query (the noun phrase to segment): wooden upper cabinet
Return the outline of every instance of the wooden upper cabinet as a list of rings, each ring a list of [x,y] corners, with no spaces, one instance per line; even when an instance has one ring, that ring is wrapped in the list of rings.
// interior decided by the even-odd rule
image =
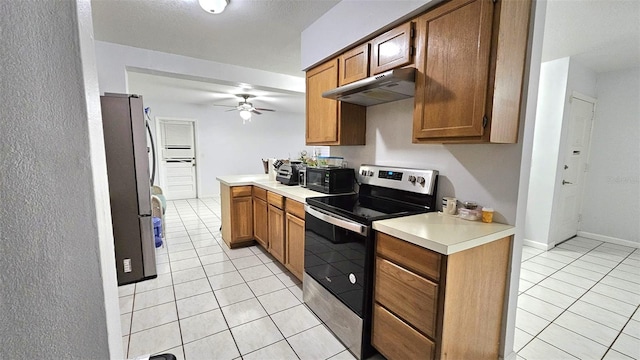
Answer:
[[[339,65],[339,59],[335,58],[306,72],[306,143],[310,145],[365,145],[365,132],[366,108],[362,106],[340,102],[335,100],[323,98],[322,93],[338,87]]]
[[[514,1],[467,0],[451,0],[417,18],[416,72],[416,88],[413,124],[413,142],[490,142],[517,143],[517,135],[526,51],[529,17],[531,6],[531,0]]]
[[[492,1],[482,0],[454,0],[425,15],[418,19],[419,45],[418,67],[423,71],[417,77],[417,86],[413,133],[414,139],[458,137],[480,137],[484,134],[483,120],[486,115],[486,101],[488,85],[492,22],[494,5]]]
[[[363,79],[369,76],[369,43],[365,43],[346,52],[339,57],[339,86],[345,85],[355,81]]]
[[[370,42],[372,50],[371,55],[370,74],[373,75],[396,68],[408,65],[413,63],[413,41],[414,33],[413,29],[414,25],[411,21],[389,31],[377,37]]]

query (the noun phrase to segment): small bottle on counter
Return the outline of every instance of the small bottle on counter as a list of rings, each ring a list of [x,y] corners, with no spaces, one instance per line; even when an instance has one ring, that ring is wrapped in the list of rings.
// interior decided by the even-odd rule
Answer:
[[[482,221],[486,223],[492,223],[493,219],[494,209],[492,208],[487,207],[483,207],[482,210]]]

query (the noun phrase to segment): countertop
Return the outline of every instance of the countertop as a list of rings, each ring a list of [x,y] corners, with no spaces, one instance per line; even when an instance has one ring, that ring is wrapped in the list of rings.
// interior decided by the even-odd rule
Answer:
[[[448,255],[488,243],[515,234],[515,226],[496,223],[484,223],[480,221],[469,221],[453,216],[434,212],[385,220],[373,221],[373,229],[388,234],[406,241],[442,254]]]
[[[480,221],[469,221],[445,214],[433,212],[429,213],[377,221],[373,221],[373,229],[445,255],[448,255],[488,243],[515,234],[515,226],[496,223],[484,223]],[[222,176],[215,178],[222,183],[229,186],[241,186],[248,185],[257,186],[305,204],[307,197],[326,196],[332,196],[297,186],[288,186],[269,179],[267,174],[255,174],[253,175],[236,175]]]
[[[311,190],[295,185],[289,186],[273,180],[269,180],[268,174],[256,174],[252,175],[236,175],[220,176],[216,178],[220,183],[230,186],[238,186],[251,185],[259,187],[302,203],[306,203],[306,198],[310,197],[325,196],[333,196],[331,195]]]

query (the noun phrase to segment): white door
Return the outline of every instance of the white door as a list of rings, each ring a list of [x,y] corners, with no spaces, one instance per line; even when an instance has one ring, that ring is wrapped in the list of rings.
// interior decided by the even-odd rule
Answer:
[[[192,120],[183,120],[158,118],[160,156],[160,184],[167,199],[171,200],[197,198],[197,168],[195,142],[195,122]]]
[[[558,216],[556,220],[555,243],[568,239],[576,235],[579,228],[581,203],[582,191],[587,170],[588,153],[591,134],[592,121],[594,114],[595,100],[584,96],[574,95],[571,100],[569,124],[566,145],[564,152],[564,160],[561,183],[557,185],[559,189]]]

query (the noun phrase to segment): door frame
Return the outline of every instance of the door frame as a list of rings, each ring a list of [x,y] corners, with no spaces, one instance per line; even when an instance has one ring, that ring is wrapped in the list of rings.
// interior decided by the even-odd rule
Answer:
[[[574,90],[569,96],[567,105],[564,112],[569,111],[566,117],[563,116],[563,121],[560,150],[558,153],[556,179],[556,184],[554,188],[553,209],[551,213],[550,230],[549,236],[551,237],[549,246],[552,247],[567,239],[559,239],[559,213],[561,197],[561,184],[564,174],[563,167],[565,160],[569,138],[571,109],[571,104],[574,98],[582,101],[588,102],[593,104],[593,112],[588,137],[588,143],[585,156],[587,167],[587,171],[583,171],[581,187],[578,191],[577,195],[578,199],[578,219],[577,232],[579,232],[582,224],[580,217],[584,205],[585,187],[586,178],[585,174],[589,172],[589,167],[591,152],[591,144],[593,136],[593,132],[597,102],[597,99]]]
[[[157,138],[156,145],[156,151],[157,173],[158,183],[161,188],[165,189],[164,179],[161,173],[166,170],[162,164],[161,149],[163,145],[161,129],[162,128],[161,123],[166,121],[177,122],[188,122],[192,123],[194,132],[193,136],[194,140],[194,156],[196,167],[196,198],[200,198],[201,175],[199,159],[198,153],[199,149],[198,124],[197,119],[189,118],[166,117],[162,116],[155,116],[156,138]]]

